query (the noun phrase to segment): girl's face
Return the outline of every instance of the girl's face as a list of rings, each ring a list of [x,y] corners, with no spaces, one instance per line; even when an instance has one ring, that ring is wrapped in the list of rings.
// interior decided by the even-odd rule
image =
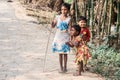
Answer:
[[[81,27],[86,27],[86,21],[84,20],[82,20],[78,22],[78,25]]]
[[[61,13],[65,15],[67,15],[68,11],[68,9],[64,6],[62,6],[61,9]]]
[[[78,32],[73,28],[71,28],[70,33],[71,36],[76,36]]]

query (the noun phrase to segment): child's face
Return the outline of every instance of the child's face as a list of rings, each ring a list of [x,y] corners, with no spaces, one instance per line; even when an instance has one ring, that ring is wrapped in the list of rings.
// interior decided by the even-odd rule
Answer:
[[[61,13],[65,15],[68,13],[68,9],[64,6],[62,6],[61,9]]]
[[[75,36],[77,33],[77,31],[73,28],[71,28],[70,33],[71,36]]]
[[[81,27],[86,27],[86,21],[84,20],[82,20],[78,22],[78,25]]]

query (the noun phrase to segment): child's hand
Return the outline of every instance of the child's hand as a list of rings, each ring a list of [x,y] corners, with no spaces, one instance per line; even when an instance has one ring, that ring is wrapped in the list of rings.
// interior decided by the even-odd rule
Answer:
[[[56,24],[54,21],[53,22],[52,20],[51,27],[54,28]]]
[[[70,46],[70,43],[68,42],[65,43],[69,46]]]
[[[66,42],[67,45],[71,47],[73,47],[75,46],[71,43],[73,42]]]

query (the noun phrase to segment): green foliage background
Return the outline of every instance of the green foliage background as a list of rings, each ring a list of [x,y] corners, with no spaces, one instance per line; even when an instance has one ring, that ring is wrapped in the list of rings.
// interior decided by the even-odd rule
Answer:
[[[92,57],[89,62],[90,67],[90,71],[95,73],[100,74],[106,78],[106,80],[120,80],[120,50],[116,51],[114,50],[116,49],[110,48],[106,45],[100,45],[99,47],[93,46],[95,45],[90,45],[90,50]],[[63,0],[68,3],[72,3],[73,0]]]
[[[65,0],[65,2],[70,3],[72,3],[73,0]]]
[[[105,45],[102,45],[98,47],[93,46],[92,45],[90,50],[92,57],[89,62],[90,67],[90,71],[93,72],[100,74],[105,77],[107,78],[105,79],[112,80],[120,80],[120,51],[116,51],[112,48],[109,48],[109,47]]]

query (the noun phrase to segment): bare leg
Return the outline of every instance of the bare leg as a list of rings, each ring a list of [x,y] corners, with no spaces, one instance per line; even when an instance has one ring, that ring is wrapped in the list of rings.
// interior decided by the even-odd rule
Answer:
[[[84,72],[83,66],[84,68],[83,61],[80,62],[81,66],[81,71]]]
[[[87,58],[85,56],[85,59],[84,70],[88,71],[89,70],[87,66]]]
[[[83,66],[84,68],[83,61],[80,62],[81,66],[81,71],[84,72],[84,69]],[[75,71],[79,71],[79,66],[77,66],[77,70]]]
[[[78,71],[78,75],[81,75],[82,66],[82,62],[80,62]]]
[[[67,54],[64,54],[64,72],[67,72]]]
[[[59,58],[60,68],[60,72],[64,71],[63,70],[63,54],[59,54]]]
[[[80,76],[81,74],[81,72],[82,68],[81,70],[82,66],[82,62],[79,62],[78,67],[76,68],[78,68],[77,72],[72,75],[75,76]]]

